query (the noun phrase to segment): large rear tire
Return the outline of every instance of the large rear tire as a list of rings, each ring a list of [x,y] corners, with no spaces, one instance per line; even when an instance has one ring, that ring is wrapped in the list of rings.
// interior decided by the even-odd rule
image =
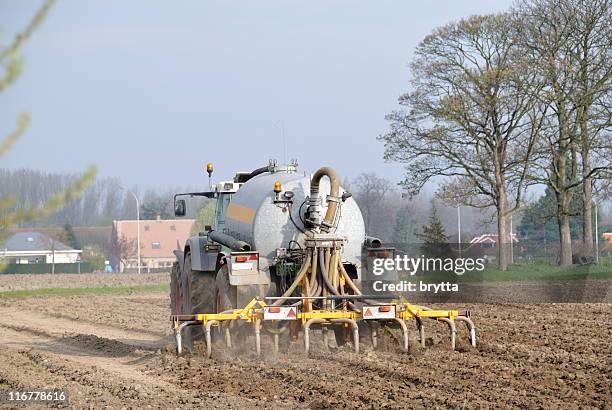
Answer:
[[[223,265],[218,271],[216,275],[213,295],[214,313],[220,313],[238,308],[237,299],[237,288],[231,285],[229,281],[228,265]],[[237,342],[242,343],[243,336],[240,332],[241,327],[237,321],[233,321],[228,323],[223,323],[216,334],[217,340],[222,340],[223,331],[229,326],[230,332],[232,334],[232,338],[234,345]]]
[[[229,282],[229,275],[227,266],[223,265],[217,272],[215,280],[215,285],[213,294],[214,308],[215,313],[220,313],[228,310],[237,309],[237,292],[236,287],[231,285]]]
[[[213,313],[213,303],[212,292],[214,285],[214,277],[212,273],[208,272],[192,270],[191,253],[187,252],[184,263],[183,270],[180,277],[181,305],[181,313],[186,314],[209,313]],[[193,341],[204,337],[201,326],[189,326],[184,331],[184,336],[183,340],[185,345],[188,349],[193,350]]]

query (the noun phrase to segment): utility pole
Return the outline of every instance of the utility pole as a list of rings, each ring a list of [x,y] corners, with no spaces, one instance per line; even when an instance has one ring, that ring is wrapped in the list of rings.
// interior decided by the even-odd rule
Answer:
[[[595,262],[598,263],[599,259],[599,244],[598,225],[598,207],[596,202],[595,204]]]
[[[510,242],[511,240],[510,246],[510,264],[514,264],[514,250],[513,243],[514,245],[513,238],[513,224],[512,215],[510,215]]]
[[[460,206],[457,206],[457,214],[458,232],[458,236],[457,234],[458,240],[458,246],[459,256],[461,257],[462,248],[461,231],[461,223]]]
[[[55,274],[55,240],[53,239],[51,239],[52,255],[52,274]]]
[[[134,198],[136,202],[137,218],[137,256],[138,270],[138,274],[141,274],[141,254],[140,233],[140,223],[139,206],[139,202],[138,198],[133,192],[129,191],[127,191],[131,193]]]

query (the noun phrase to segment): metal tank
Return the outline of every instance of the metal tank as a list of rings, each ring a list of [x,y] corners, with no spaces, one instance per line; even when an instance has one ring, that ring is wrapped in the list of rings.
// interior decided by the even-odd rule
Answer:
[[[232,197],[227,209],[224,232],[239,240],[246,242],[260,254],[260,268],[264,269],[273,264],[278,248],[303,247],[306,236],[300,229],[305,231],[303,219],[309,203],[306,199],[310,194],[311,175],[297,172],[295,165],[285,167],[276,167],[270,172],[266,172],[249,179]],[[354,264],[359,272],[361,263],[361,252],[365,237],[365,229],[363,217],[357,203],[351,196],[339,203],[337,228],[329,232],[346,238],[343,254],[343,262]],[[323,178],[320,183],[319,196],[320,205],[323,213],[327,210],[326,198],[331,189],[328,178]],[[274,193],[274,187],[277,180],[281,185],[280,192]],[[341,187],[340,196],[347,192]],[[294,240],[297,244],[290,243]]]

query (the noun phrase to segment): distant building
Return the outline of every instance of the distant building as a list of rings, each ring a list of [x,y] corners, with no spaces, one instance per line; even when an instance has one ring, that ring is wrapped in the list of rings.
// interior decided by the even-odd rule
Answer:
[[[9,237],[0,247],[0,257],[5,263],[14,264],[49,264],[76,263],[80,261],[82,251],[70,247],[39,232],[18,232]]]
[[[140,220],[140,239],[141,269],[145,271],[170,269],[175,259],[173,251],[177,249],[183,250],[186,241],[190,236],[191,230],[195,220],[193,219],[158,220]],[[138,249],[137,245],[138,235],[138,220],[115,220],[112,226],[112,240],[113,256],[111,262],[115,270],[122,272],[127,270],[135,272],[138,268]]]
[[[483,249],[493,249],[497,248],[498,238],[498,234],[484,234],[473,238],[470,242],[470,244],[475,244],[479,245]],[[518,243],[519,239],[517,235],[513,233],[511,236],[513,243]]]
[[[612,245],[612,232],[605,232],[607,233],[603,233],[603,238],[607,243]]]

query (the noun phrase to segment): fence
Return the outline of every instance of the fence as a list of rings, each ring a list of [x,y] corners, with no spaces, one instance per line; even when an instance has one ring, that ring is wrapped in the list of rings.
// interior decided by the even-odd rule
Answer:
[[[7,264],[0,272],[0,274],[27,274],[32,273],[37,274],[50,273],[54,271],[56,273],[84,273],[91,272],[91,267],[89,263],[85,262],[81,263],[56,263],[54,269],[52,264],[44,264],[40,263],[36,264]]]

